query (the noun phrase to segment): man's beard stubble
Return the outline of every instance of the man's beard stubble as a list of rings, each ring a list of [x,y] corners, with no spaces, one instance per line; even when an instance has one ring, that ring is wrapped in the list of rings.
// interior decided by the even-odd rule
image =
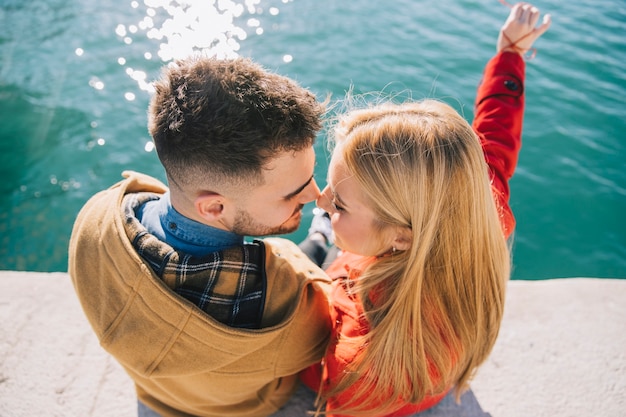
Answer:
[[[277,226],[269,226],[256,222],[248,212],[242,210],[237,212],[232,228],[232,232],[242,236],[260,236],[279,235],[291,233],[297,230],[300,224],[300,219],[297,220],[293,219],[295,214],[301,212],[303,205],[299,205],[292,215],[283,223]]]

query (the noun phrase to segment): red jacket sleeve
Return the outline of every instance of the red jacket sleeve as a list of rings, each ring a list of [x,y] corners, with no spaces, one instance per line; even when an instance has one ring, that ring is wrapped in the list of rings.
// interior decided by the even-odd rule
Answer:
[[[488,63],[484,71],[483,78],[479,86],[475,103],[475,118],[472,125],[480,140],[489,169],[494,197],[498,208],[503,229],[506,237],[510,236],[515,226],[515,220],[509,205],[510,192],[508,182],[512,176],[516,167],[521,144],[521,137],[524,107],[524,86],[525,62],[519,54],[510,52],[502,52],[493,57]]]

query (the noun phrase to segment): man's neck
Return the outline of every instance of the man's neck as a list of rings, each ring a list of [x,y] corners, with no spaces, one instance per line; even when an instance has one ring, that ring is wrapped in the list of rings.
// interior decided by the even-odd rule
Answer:
[[[170,193],[166,193],[160,199],[146,203],[140,221],[147,228],[149,232],[176,249],[195,256],[203,256],[207,254],[242,244],[244,240],[243,237],[221,228],[214,227],[184,214],[174,207]]]

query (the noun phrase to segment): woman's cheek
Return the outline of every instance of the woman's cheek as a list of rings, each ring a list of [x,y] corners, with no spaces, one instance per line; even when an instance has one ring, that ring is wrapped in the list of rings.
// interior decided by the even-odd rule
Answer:
[[[335,222],[331,222],[331,226],[332,226],[335,237],[335,240],[337,243],[345,245],[346,241],[346,238],[349,238],[349,234],[343,232],[346,232],[345,228],[345,224],[338,218]]]

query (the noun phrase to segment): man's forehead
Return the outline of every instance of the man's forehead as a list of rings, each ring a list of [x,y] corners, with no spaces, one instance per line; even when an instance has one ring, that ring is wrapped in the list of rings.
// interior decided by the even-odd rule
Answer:
[[[300,192],[312,181],[315,165],[315,154],[313,148],[312,147],[297,151],[292,151],[282,152],[270,160],[263,169],[263,173],[265,180],[265,184],[282,190],[283,194],[287,195]]]

